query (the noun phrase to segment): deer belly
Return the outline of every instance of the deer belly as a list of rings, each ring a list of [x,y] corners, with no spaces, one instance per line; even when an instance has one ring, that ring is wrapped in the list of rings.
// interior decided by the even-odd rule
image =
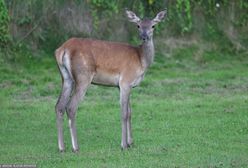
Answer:
[[[119,79],[120,75],[118,74],[111,74],[103,72],[97,72],[93,78],[92,83],[97,84],[105,85],[116,86],[119,84]]]

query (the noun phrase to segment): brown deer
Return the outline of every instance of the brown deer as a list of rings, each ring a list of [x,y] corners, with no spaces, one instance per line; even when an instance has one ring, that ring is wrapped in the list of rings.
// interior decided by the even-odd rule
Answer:
[[[126,14],[130,22],[136,23],[139,31],[139,34],[143,42],[140,46],[136,47],[123,43],[103,41],[90,39],[72,38],[67,41],[60,47],[56,50],[55,55],[62,79],[62,90],[56,105],[56,111],[58,135],[58,147],[61,152],[65,150],[63,135],[63,117],[65,110],[67,113],[71,137],[73,151],[76,152],[79,150],[77,140],[75,124],[75,117],[79,102],[84,96],[90,83],[96,84],[114,86],[119,87],[120,91],[121,118],[122,126],[122,136],[121,145],[122,149],[128,148],[132,143],[131,119],[130,92],[132,88],[138,85],[142,80],[147,69],[153,61],[154,55],[153,32],[155,25],[161,21],[166,14],[166,10],[159,12],[154,19],[150,20],[149,19],[141,20],[133,11],[126,10]]]

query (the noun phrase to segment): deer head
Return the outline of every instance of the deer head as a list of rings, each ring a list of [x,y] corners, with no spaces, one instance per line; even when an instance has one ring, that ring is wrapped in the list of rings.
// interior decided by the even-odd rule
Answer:
[[[144,42],[149,40],[152,39],[153,34],[153,30],[154,30],[156,24],[160,22],[165,16],[166,14],[166,10],[159,12],[154,19],[147,19],[141,20],[134,12],[127,10],[126,9],[126,14],[130,22],[136,23],[138,28],[140,37]]]

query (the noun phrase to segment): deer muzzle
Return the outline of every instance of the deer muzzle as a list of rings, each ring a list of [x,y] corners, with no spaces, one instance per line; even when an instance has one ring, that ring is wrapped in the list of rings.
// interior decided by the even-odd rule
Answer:
[[[145,32],[144,32],[140,34],[140,38],[144,41],[150,40],[149,39],[149,37],[147,33]]]

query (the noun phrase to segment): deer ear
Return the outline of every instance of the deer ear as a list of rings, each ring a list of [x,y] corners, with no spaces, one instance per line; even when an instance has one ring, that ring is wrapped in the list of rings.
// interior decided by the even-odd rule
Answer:
[[[166,16],[167,10],[166,9],[158,13],[154,19],[153,20],[153,21],[156,25],[158,23]]]
[[[137,15],[133,12],[128,10],[126,10],[126,14],[130,22],[132,22],[136,23],[140,22],[140,18],[136,16]]]

